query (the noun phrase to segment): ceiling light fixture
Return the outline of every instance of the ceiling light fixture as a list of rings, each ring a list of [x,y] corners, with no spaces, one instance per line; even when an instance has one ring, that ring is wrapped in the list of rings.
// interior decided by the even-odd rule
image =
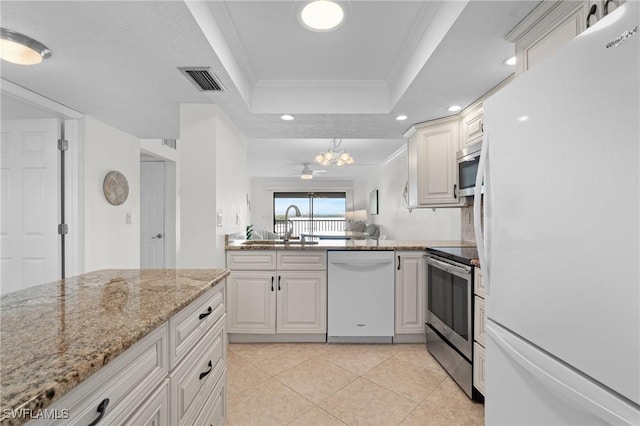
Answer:
[[[401,121],[403,121],[407,119],[409,117],[406,115],[403,114],[396,116],[396,120]]]
[[[345,13],[345,7],[343,7],[344,2],[329,0],[317,0],[308,2],[302,2],[298,10],[298,21],[307,29],[318,32],[322,32],[334,30],[344,21]]]
[[[27,36],[17,32],[0,27],[0,58],[15,64],[26,65],[34,65],[51,56],[51,51],[41,43]]]
[[[300,179],[308,180],[313,178],[313,171],[310,169],[308,164],[306,162],[300,176],[302,178]]]
[[[503,61],[504,64],[508,66],[512,66],[516,65],[516,56],[513,56]]]
[[[340,166],[353,164],[354,160],[350,154],[344,150],[338,150],[342,142],[342,139],[338,140],[334,139],[330,143],[329,150],[325,152],[321,152],[316,156],[314,160],[318,163],[325,166]]]
[[[283,114],[285,115],[281,115],[280,118],[285,121],[291,121],[295,119],[296,118],[292,115],[288,114]]]
[[[461,106],[459,105],[452,105],[447,108],[447,111],[452,112],[456,112],[460,110],[461,108]]]

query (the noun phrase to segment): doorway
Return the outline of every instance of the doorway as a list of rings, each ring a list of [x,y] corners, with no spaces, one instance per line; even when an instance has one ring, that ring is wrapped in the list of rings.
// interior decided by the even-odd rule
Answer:
[[[140,269],[157,269],[165,267],[165,243],[166,239],[165,224],[165,162],[161,159],[145,154],[141,154],[140,174]]]

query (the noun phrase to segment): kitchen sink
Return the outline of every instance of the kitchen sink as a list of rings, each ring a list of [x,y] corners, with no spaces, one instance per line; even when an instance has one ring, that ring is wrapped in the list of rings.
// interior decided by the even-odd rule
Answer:
[[[292,240],[288,241],[280,240],[249,240],[241,244],[243,245],[298,245],[302,246],[307,245],[314,245],[319,243],[316,241],[310,241]]]

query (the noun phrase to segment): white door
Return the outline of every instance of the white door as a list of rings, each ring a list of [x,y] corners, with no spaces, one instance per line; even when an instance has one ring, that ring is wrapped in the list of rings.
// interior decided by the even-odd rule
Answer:
[[[0,262],[0,292],[3,294],[59,279],[60,271],[59,239],[57,231],[59,216],[59,166],[57,146],[58,132],[58,121],[54,119],[33,119],[31,120],[3,120],[0,141],[0,161],[1,165],[0,182],[1,195],[0,208],[0,239],[1,243]]]
[[[164,162],[141,162],[140,185],[141,185],[140,200],[141,257],[140,255],[141,268],[145,269],[152,268],[164,268],[164,243],[165,239],[164,220]]]

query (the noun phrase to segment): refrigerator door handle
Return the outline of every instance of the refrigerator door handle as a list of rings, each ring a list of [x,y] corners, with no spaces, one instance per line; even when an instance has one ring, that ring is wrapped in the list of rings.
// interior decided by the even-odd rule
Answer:
[[[482,225],[481,215],[482,201],[482,188],[486,173],[486,164],[489,141],[489,132],[483,133],[483,140],[475,183],[474,200],[473,212],[474,214],[474,225],[476,242],[480,263],[485,279],[485,291],[487,295],[490,294],[490,289],[489,266],[485,248],[485,240],[484,231]],[[485,185],[485,196],[488,197],[488,185]]]
[[[486,324],[486,334],[499,348],[504,353],[516,362],[543,386],[558,396],[563,396],[608,423],[613,424],[635,425],[640,424],[640,413],[637,407],[606,389],[591,379],[526,341],[489,319]]]

